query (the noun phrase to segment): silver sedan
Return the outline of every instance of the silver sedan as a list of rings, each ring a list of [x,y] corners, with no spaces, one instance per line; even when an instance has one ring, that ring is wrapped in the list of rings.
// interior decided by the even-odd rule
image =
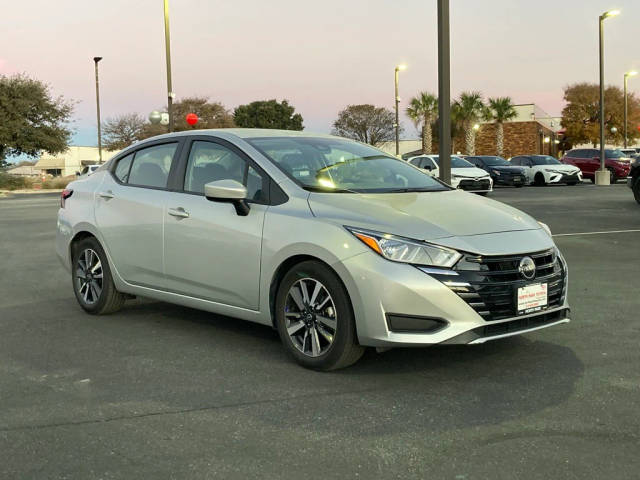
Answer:
[[[327,370],[345,367],[357,361],[366,347],[422,346],[443,343],[474,344],[568,322],[567,267],[546,226],[502,203],[454,189],[413,166],[372,147],[342,138],[278,130],[229,129],[175,133],[152,138],[127,148],[88,177],[73,181],[62,194],[57,225],[56,253],[71,274],[74,292],[81,307],[90,314],[116,313],[131,296],[148,297],[275,327],[292,357],[306,367]]]

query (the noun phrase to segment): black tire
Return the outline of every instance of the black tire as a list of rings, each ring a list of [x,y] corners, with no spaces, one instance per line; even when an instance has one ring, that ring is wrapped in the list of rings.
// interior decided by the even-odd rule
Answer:
[[[99,315],[114,313],[120,309],[126,300],[126,296],[116,290],[112,277],[105,252],[95,237],[88,237],[73,245],[72,252],[72,282],[75,295],[78,302],[83,309],[90,314]],[[83,283],[83,279],[79,277],[88,251],[92,252],[89,257],[97,256],[101,269],[101,287],[98,294],[97,289],[84,285],[92,282],[97,282],[98,269],[95,273],[88,273],[92,277]],[[87,274],[86,269],[82,273]],[[96,265],[98,263],[90,262]]]
[[[535,186],[545,186],[546,184],[546,182],[543,174],[541,173],[537,173],[534,178],[534,182]]]
[[[632,190],[636,201],[640,204],[640,177],[638,177],[634,179],[633,187]]]
[[[282,343],[293,358],[301,365],[307,368],[326,371],[344,368],[358,361],[363,354],[365,349],[357,343],[355,321],[348,293],[339,278],[330,268],[318,261],[306,261],[296,265],[285,275],[278,288],[275,305],[275,321]],[[326,346],[327,350],[317,356],[312,356],[301,351],[299,346],[294,345],[294,341],[287,331],[287,324],[288,320],[285,315],[288,304],[291,300],[290,290],[303,279],[318,282],[326,289],[335,307],[334,315],[336,322],[336,327],[330,344]],[[301,319],[290,320],[291,325]],[[303,340],[302,349],[307,344]]]
[[[570,186],[574,186],[578,183],[576,182],[568,182],[567,185]]]
[[[590,179],[591,183],[595,184],[596,183],[595,176],[591,178]]]
[[[608,168],[607,170],[609,171],[610,175],[610,184],[612,185],[617,183],[618,179],[616,175],[615,170],[612,168]]]
[[[515,186],[515,188],[521,188],[525,185],[521,184],[517,184],[513,186]]]

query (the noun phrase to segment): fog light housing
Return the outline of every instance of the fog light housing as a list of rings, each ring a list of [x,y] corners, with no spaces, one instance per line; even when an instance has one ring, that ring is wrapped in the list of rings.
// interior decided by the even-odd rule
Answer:
[[[398,333],[425,333],[430,334],[435,333],[447,327],[448,323],[446,320],[440,318],[416,316],[412,315],[394,314],[390,314],[386,314],[387,325],[390,331]]]

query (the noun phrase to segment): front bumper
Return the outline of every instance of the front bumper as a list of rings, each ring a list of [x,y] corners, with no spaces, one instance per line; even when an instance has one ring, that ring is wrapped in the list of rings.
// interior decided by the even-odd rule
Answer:
[[[492,191],[493,183],[490,177],[480,178],[482,179],[468,178],[463,178],[457,177],[452,179],[452,186],[455,188],[471,192],[488,192]]]
[[[404,346],[424,346],[442,343],[454,343],[458,344],[479,343],[497,338],[514,335],[555,325],[569,321],[569,309],[565,291],[561,300],[546,310],[519,316],[513,315],[489,321],[484,318],[465,300],[433,275],[409,265],[390,262],[370,251],[347,259],[341,264],[348,272],[346,283],[353,303],[359,342],[365,346],[383,347]],[[426,320],[424,331],[398,331],[390,321],[390,317],[410,317]]]
[[[582,172],[577,172],[573,174],[567,174],[551,173],[549,176],[549,183],[580,183],[582,180]]]
[[[493,181],[495,186],[496,185],[514,186],[521,185],[526,185],[526,175],[508,175],[502,174],[499,176],[492,176]]]

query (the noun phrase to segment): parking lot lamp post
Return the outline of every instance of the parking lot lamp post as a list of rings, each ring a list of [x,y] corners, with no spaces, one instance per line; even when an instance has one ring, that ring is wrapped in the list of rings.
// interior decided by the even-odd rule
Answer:
[[[100,111],[99,88],[99,82],[98,63],[103,57],[93,57],[95,69],[96,100],[97,118],[97,129],[98,145],[99,163],[102,163],[102,154],[101,131],[101,118]]]
[[[599,16],[599,88],[600,98],[599,103],[600,125],[600,170],[595,173],[596,185],[608,185],[610,182],[610,175],[605,166],[605,127],[604,82],[604,30],[603,28],[605,19],[619,14],[620,10],[613,10],[605,12]]]
[[[450,92],[450,33],[449,10],[449,0],[437,0],[438,57],[438,108],[439,118],[438,123],[439,141],[440,179],[446,183],[451,184],[451,115]]]
[[[395,98],[395,153],[397,157],[399,154],[399,105],[400,101],[399,92],[399,71],[406,69],[406,65],[396,65],[394,72]]]
[[[167,103],[169,120],[168,127],[169,132],[173,132],[173,115],[172,106],[174,95],[172,88],[171,62],[170,45],[169,16],[169,0],[164,0],[164,19],[165,41],[166,66],[167,78],[167,86],[168,98]]]
[[[637,75],[638,72],[634,71],[624,73],[624,148],[627,148],[627,117],[628,113],[627,98],[627,89],[628,77]]]

